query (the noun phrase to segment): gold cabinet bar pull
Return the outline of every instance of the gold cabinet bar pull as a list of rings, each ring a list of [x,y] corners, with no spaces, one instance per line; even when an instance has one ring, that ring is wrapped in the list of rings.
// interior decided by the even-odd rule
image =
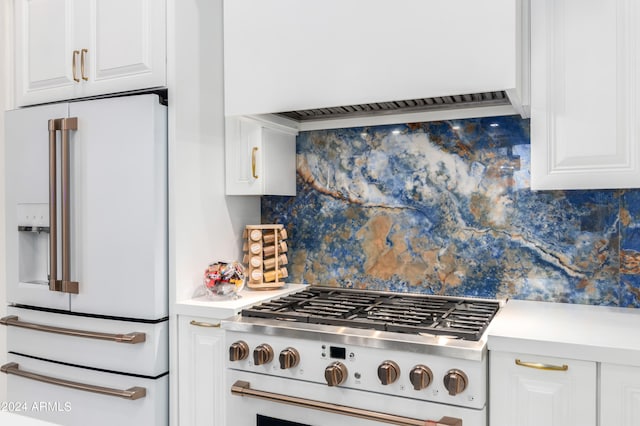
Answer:
[[[194,320],[191,320],[190,323],[191,325],[196,326],[203,327],[216,328],[220,328],[220,323],[214,324],[206,322],[202,322]]]
[[[0,318],[0,324],[7,326],[11,326],[29,329],[38,331],[64,335],[102,340],[106,340],[121,343],[135,344],[145,342],[146,338],[146,334],[141,332],[134,332],[126,334],[116,334],[88,331],[64,328],[21,321],[18,316],[13,315]]]
[[[77,57],[80,53],[80,51],[76,50],[74,50],[72,56],[72,70],[73,80],[76,82],[80,82],[80,80],[77,76]]]
[[[251,159],[252,175],[254,179],[258,179],[258,175],[256,173],[256,152],[258,151],[258,147],[253,147],[252,152]]]
[[[88,53],[88,49],[83,49],[85,48],[81,49],[81,76],[84,81],[88,81],[88,77],[85,74],[85,62],[86,54]]]
[[[13,362],[0,366],[0,371],[6,373],[42,382],[74,389],[84,391],[131,400],[136,400],[146,396],[146,389],[142,387],[134,387],[124,390],[116,389],[93,385],[61,379],[21,370],[18,363]]]
[[[249,382],[243,381],[236,381],[231,388],[232,395],[251,397],[291,405],[333,413],[348,416],[379,422],[403,426],[462,426],[462,420],[457,418],[448,417],[444,417],[437,421],[429,420],[423,420],[351,407],[330,403],[264,391],[251,389]]]
[[[515,364],[519,366],[537,369],[551,371],[567,371],[569,367],[565,364],[560,366],[556,365],[538,363],[528,362],[524,362],[519,359],[515,359]]]

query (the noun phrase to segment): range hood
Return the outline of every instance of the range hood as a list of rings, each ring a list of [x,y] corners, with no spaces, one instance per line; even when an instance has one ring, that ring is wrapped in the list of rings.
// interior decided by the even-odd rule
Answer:
[[[485,117],[508,115],[518,115],[527,119],[530,115],[528,105],[521,102],[518,96],[510,96],[507,90],[500,91],[413,99],[387,102],[378,102],[331,107],[314,108],[266,114],[254,114],[245,116],[276,126],[282,126],[300,131],[393,124]]]
[[[224,0],[225,115],[230,116],[249,116],[304,130],[513,114],[528,116],[528,0],[366,0],[325,0],[321,2],[301,2],[297,0]]]
[[[416,99],[342,106],[292,111],[277,114],[301,122],[313,120],[360,117],[374,114],[378,115],[428,111],[435,111],[448,109],[506,105],[510,104],[509,100],[505,91],[490,92]]]

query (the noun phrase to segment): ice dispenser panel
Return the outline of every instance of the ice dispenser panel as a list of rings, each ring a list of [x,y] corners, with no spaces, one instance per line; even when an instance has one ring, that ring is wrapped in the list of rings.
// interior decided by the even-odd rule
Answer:
[[[32,204],[18,204],[17,208],[18,228],[19,266],[19,281],[22,283],[39,284],[48,285],[49,257],[49,227],[48,204]]]

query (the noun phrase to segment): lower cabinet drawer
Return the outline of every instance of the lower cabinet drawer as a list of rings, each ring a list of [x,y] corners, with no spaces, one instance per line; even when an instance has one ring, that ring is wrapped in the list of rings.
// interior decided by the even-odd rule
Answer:
[[[155,377],[168,371],[168,321],[153,323],[146,323],[79,316],[71,314],[46,312],[9,306],[5,320],[7,328],[7,351],[77,365],[112,371],[116,371]],[[142,337],[138,343],[128,343],[114,340],[118,338],[122,340],[133,335],[137,335]],[[93,334],[101,334],[113,337],[104,339],[88,337]]]
[[[114,426],[163,426],[168,424],[168,374],[155,378],[138,377],[60,364],[8,353],[8,363],[1,368],[7,375],[8,393],[6,402],[8,411],[67,426]]]
[[[490,426],[595,426],[597,418],[597,370],[595,362],[543,356],[531,354],[489,351],[490,383]]]

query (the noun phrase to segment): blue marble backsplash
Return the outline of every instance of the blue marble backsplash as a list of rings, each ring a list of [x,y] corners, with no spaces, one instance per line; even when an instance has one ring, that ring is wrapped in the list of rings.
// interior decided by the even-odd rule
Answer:
[[[461,296],[496,297],[590,304],[640,307],[640,190],[531,191],[529,121],[516,116],[499,117],[303,132],[297,138],[297,197],[262,196],[262,223],[284,223],[289,233],[289,281],[342,287]]]

